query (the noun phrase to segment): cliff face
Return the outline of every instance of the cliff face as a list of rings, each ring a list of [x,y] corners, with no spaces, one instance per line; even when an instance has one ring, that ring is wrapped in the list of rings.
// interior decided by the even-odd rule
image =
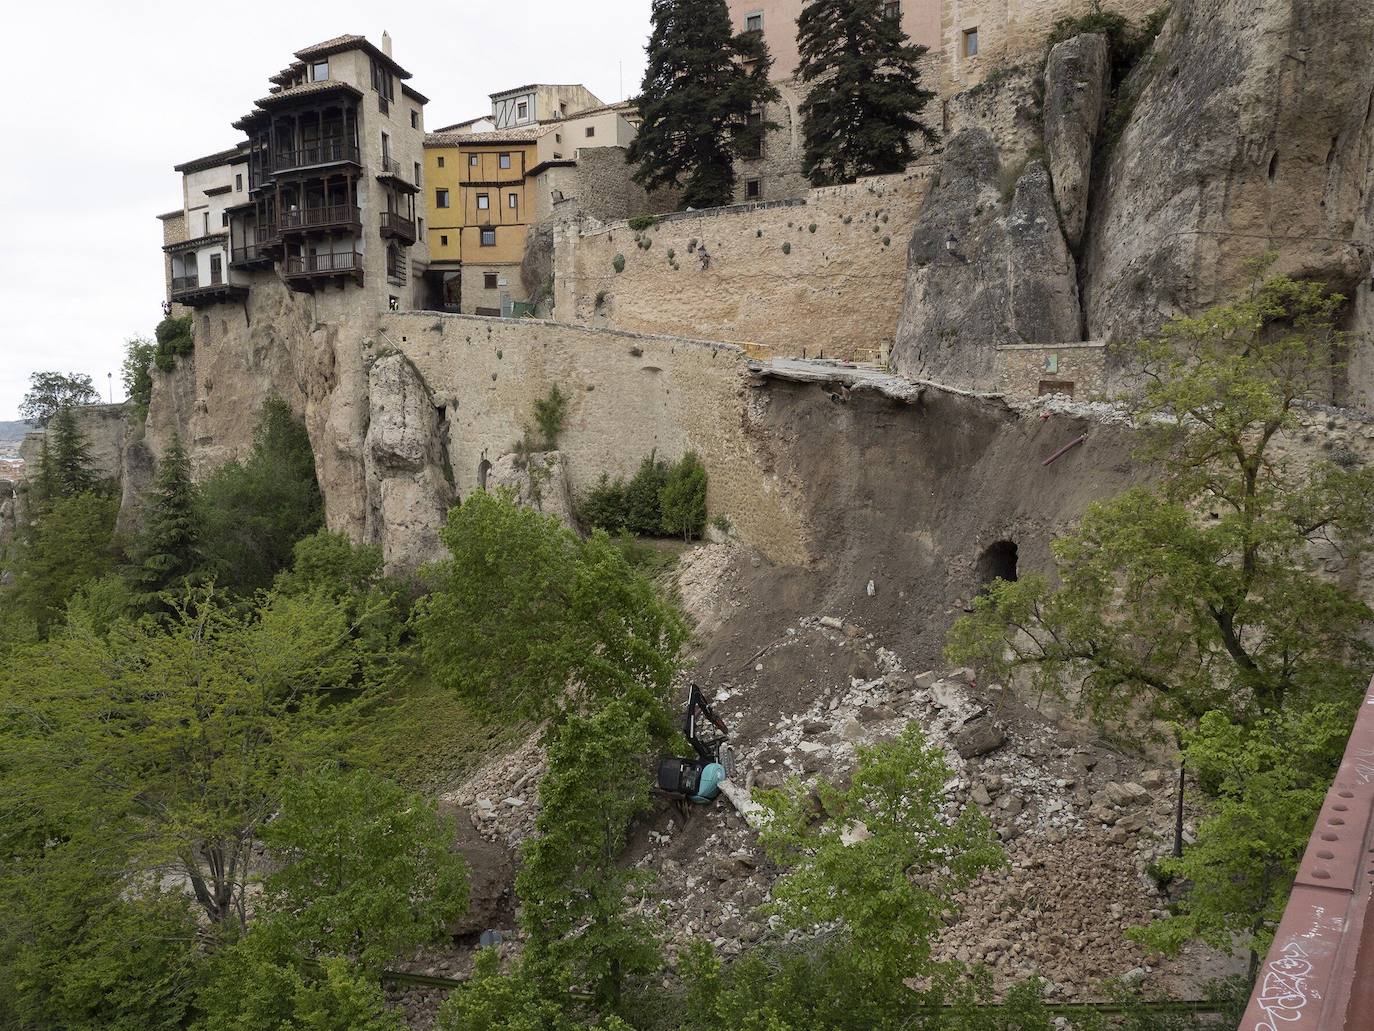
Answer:
[[[1371,105],[1374,101],[1374,4],[1328,0],[1178,0],[1164,31],[1124,88],[1135,100],[1130,119],[1106,160],[1090,218],[1083,280],[1088,335],[1118,339],[1149,331],[1173,316],[1224,301],[1246,286],[1245,261],[1268,248],[1280,253],[1275,271],[1324,280],[1347,294],[1368,271],[1370,237],[1361,223],[1371,204]]]

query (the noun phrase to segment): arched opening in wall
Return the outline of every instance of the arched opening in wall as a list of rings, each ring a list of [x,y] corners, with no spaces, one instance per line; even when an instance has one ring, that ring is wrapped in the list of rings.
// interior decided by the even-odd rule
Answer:
[[[1006,540],[999,540],[985,548],[977,561],[976,570],[979,592],[984,591],[996,578],[1011,582],[1018,580],[1018,547],[1014,541]]]
[[[479,464],[478,473],[478,484],[480,489],[485,491],[487,487],[488,476],[493,464],[484,458]]]

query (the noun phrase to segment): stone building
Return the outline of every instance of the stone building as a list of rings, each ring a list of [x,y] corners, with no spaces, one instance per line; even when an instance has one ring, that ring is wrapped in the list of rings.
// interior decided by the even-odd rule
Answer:
[[[196,308],[243,300],[260,275],[278,276],[293,291],[315,294],[318,302],[343,310],[361,305],[404,309],[422,307],[427,300],[423,274],[428,265],[421,176],[425,97],[405,82],[411,75],[392,58],[390,38],[385,33],[379,48],[360,35],[344,35],[298,51],[287,67],[270,78],[271,89],[233,126],[248,135],[238,146],[176,166],[183,176],[183,207],[179,217],[162,216],[167,241],[170,301]]]

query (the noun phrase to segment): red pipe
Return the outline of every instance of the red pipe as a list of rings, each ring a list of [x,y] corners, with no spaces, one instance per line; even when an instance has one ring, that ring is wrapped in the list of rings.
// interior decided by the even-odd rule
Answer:
[[[1084,434],[1062,447],[1042,462],[1042,466],[1048,466],[1060,457],[1075,447],[1084,443],[1087,439],[1087,434]]]

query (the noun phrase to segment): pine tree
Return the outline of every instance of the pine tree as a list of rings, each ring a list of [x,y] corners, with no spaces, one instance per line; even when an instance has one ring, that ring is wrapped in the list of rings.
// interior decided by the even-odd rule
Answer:
[[[92,491],[96,486],[96,478],[90,467],[92,460],[88,441],[77,425],[73,411],[70,407],[62,407],[54,414],[48,432],[51,438],[51,445],[45,438],[42,477],[45,489],[51,499],[70,497]]]
[[[647,50],[648,62],[638,102],[643,123],[629,150],[629,162],[639,164],[633,179],[647,190],[683,186],[682,206],[702,208],[728,204],[734,199],[734,159],[757,150],[767,123],[749,123],[749,114],[780,95],[768,82],[771,61],[760,32],[732,34],[726,0],[652,0],[652,30]]]
[[[199,565],[201,532],[197,489],[191,478],[190,460],[179,438],[175,436],[159,462],[156,481],[144,528],[136,549],[137,565],[133,575],[134,586],[142,595],[144,604],[154,604],[158,593],[176,585],[178,581],[191,575]]]
[[[928,48],[910,43],[898,20],[885,14],[883,0],[809,0],[798,19],[799,78],[810,90],[801,107],[805,145],[805,165],[811,181],[817,185],[852,181],[861,176],[899,172],[915,157],[910,137],[917,134],[934,143],[939,137],[918,115],[935,94],[921,86],[918,61]]]

